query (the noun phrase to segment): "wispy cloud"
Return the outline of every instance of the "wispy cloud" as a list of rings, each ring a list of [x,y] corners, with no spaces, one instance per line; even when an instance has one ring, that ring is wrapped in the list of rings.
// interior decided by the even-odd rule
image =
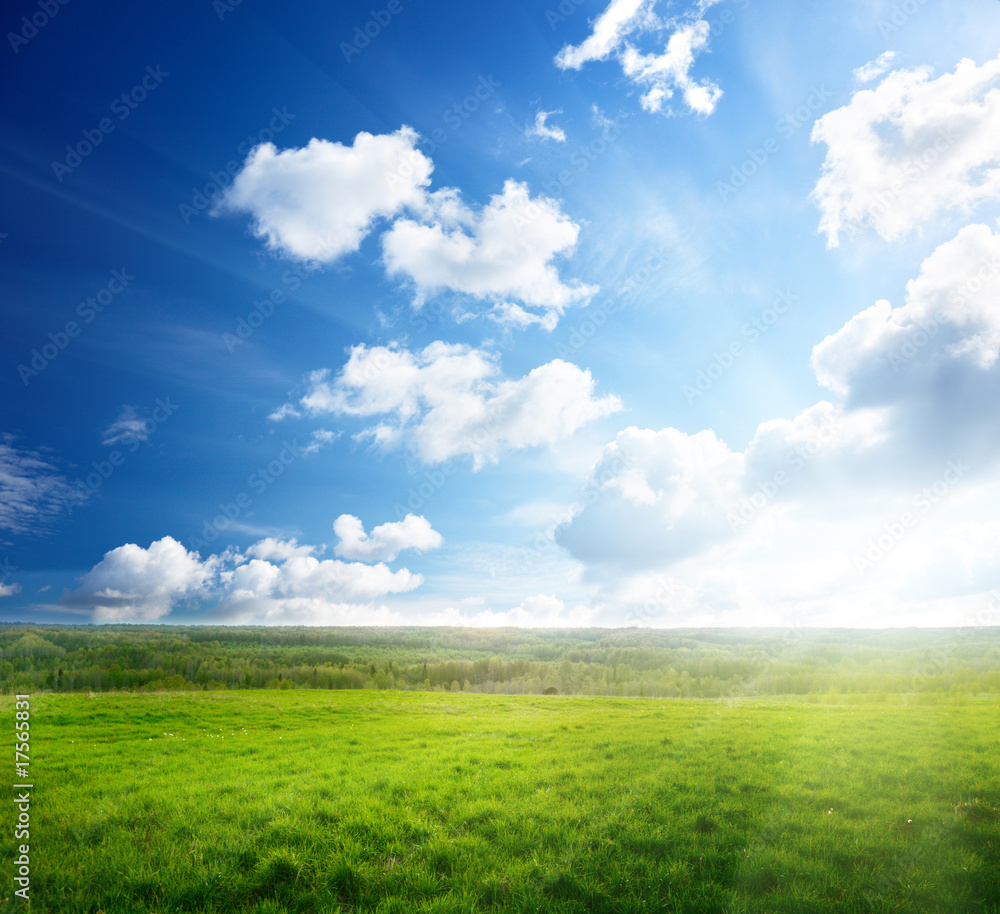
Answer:
[[[125,440],[132,440],[143,442],[148,440],[151,426],[135,407],[128,405],[124,405],[119,415],[104,431],[102,435],[102,445],[109,446]]]
[[[14,436],[7,434],[0,437],[0,529],[19,534],[36,534],[48,532],[53,521],[69,507],[79,504],[85,497],[72,486],[53,459],[39,452],[17,447]]]
[[[547,112],[540,109],[536,114],[534,124],[529,127],[527,131],[527,137],[537,137],[543,140],[553,140],[561,143],[566,142],[566,136],[565,132],[562,128],[548,124],[546,119],[555,114],[562,114],[562,108]]]
[[[656,0],[611,0],[610,4],[594,22],[592,32],[579,46],[564,46],[555,59],[556,66],[565,70],[578,70],[591,61],[603,61],[613,55],[617,58],[626,77],[635,85],[645,90],[640,100],[643,110],[672,114],[671,100],[678,91],[687,110],[703,116],[713,114],[723,92],[712,80],[692,78],[691,73],[696,57],[707,49],[711,31],[709,22],[702,18],[702,13],[717,0],[701,0],[679,15],[662,19],[655,14]],[[638,46],[638,39],[646,34],[667,35],[663,49],[646,54]]]

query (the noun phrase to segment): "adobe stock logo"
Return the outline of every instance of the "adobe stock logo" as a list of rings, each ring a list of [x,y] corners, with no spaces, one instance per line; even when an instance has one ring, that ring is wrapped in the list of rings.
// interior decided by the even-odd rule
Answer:
[[[390,0],[384,9],[370,11],[369,19],[361,26],[355,27],[351,42],[341,41],[340,46],[341,52],[348,63],[371,44],[393,20],[397,16],[404,10],[401,0]]]
[[[116,124],[109,116],[100,120],[95,127],[81,130],[82,139],[73,144],[66,144],[66,154],[62,161],[52,161],[51,166],[55,176],[60,183],[103,143],[104,139],[115,130]],[[112,114],[116,115],[118,121],[125,121],[137,108],[170,74],[159,65],[147,66],[144,74],[138,83],[111,102],[109,107]]]
[[[19,53],[21,48],[37,35],[59,12],[61,7],[68,4],[71,0],[40,0],[37,11],[29,19],[26,15],[21,17],[21,28],[19,32],[8,32],[7,38],[15,54]]]

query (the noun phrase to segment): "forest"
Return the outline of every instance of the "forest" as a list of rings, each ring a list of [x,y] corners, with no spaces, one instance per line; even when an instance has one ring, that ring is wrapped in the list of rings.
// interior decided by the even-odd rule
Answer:
[[[596,629],[336,628],[129,625],[87,626],[0,624],[0,690],[4,692],[82,692],[244,689],[359,689],[676,698],[802,696],[812,700],[932,700],[945,695],[956,701],[1000,694],[1000,627],[977,626],[945,629]]]

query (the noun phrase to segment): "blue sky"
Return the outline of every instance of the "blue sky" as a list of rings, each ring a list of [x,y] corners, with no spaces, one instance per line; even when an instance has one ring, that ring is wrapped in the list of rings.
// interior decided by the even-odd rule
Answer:
[[[49,2],[8,4],[3,15],[0,246],[5,330],[0,338],[0,618],[8,621],[516,625],[997,625],[1000,581],[996,397],[1000,372],[1000,7],[995,3],[808,2],[603,0],[498,4],[201,2],[160,8]]]

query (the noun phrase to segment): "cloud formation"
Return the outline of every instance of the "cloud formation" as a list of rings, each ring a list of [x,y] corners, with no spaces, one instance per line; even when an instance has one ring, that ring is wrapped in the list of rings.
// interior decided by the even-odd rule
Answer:
[[[217,206],[216,213],[237,212],[251,215],[254,233],[274,251],[299,260],[329,263],[355,251],[381,220],[387,225],[381,239],[386,273],[413,285],[417,309],[428,297],[448,290],[486,303],[491,310],[516,307],[550,329],[567,306],[587,303],[598,288],[560,277],[555,261],[574,251],[580,228],[562,211],[560,203],[546,197],[532,197],[528,185],[509,179],[484,207],[470,206],[456,187],[428,191],[433,162],[416,147],[420,136],[407,126],[387,135],[358,134],[352,146],[313,138],[306,147],[279,151],[270,143],[255,148]],[[561,131],[544,125],[544,116],[540,124],[550,138],[559,139]]]
[[[124,441],[131,441],[144,442],[149,440],[151,423],[144,418],[134,406],[124,405],[119,415],[102,434],[102,445],[109,446]]]
[[[818,381],[836,394],[835,402],[820,401],[793,418],[763,421],[744,450],[736,452],[709,430],[690,435],[675,429],[625,429],[606,447],[590,481],[597,494],[557,531],[557,540],[623,608],[621,593],[650,594],[668,576],[675,582],[652,624],[773,623],[780,608],[794,606],[815,625],[842,614],[840,624],[865,624],[865,616],[895,604],[904,612],[940,619],[941,606],[958,608],[1000,583],[1000,547],[988,538],[1000,506],[1000,486],[994,478],[1000,455],[1000,423],[995,406],[1000,394],[1000,319],[996,305],[1000,279],[1000,234],[984,225],[969,225],[925,259],[918,276],[907,284],[904,304],[895,309],[885,300],[859,313],[814,348],[812,362]]]
[[[16,534],[40,534],[50,529],[52,521],[66,510],[83,502],[87,496],[71,485],[52,459],[39,452],[17,447],[13,435],[0,435],[0,529]]]
[[[557,142],[566,142],[567,138],[565,132],[562,128],[547,124],[548,117],[554,114],[562,114],[562,108],[557,110],[548,112],[541,110],[537,111],[534,123],[527,131],[527,137],[536,137],[543,140],[553,140]]]
[[[382,417],[382,421],[355,436],[386,449],[405,446],[425,464],[441,463],[455,456],[470,456],[475,470],[495,461],[505,452],[558,443],[587,423],[622,409],[620,400],[612,395],[595,399],[591,373],[559,359],[539,366],[518,380],[502,378],[497,358],[490,353],[461,344],[449,344],[438,341],[416,352],[397,346],[355,346],[340,373],[332,379],[328,368],[311,373],[306,394],[299,401],[300,408],[312,417],[327,414],[365,418]]]
[[[422,584],[422,577],[403,569],[394,572],[383,563],[373,564],[316,559],[316,547],[269,538],[252,545],[245,555],[231,549],[203,560],[169,535],[144,548],[132,543],[117,547],[81,578],[79,587],[61,598],[62,605],[91,608],[95,622],[155,622],[186,602],[210,605],[209,616],[221,622],[247,624],[387,624],[400,618],[372,602],[387,595],[411,590]]]
[[[829,248],[838,246],[842,232],[858,232],[868,225],[884,240],[893,242],[945,212],[968,214],[983,201],[996,199],[1000,191],[1000,147],[995,140],[1000,133],[1000,56],[979,66],[969,59],[960,60],[954,72],[932,79],[930,67],[893,70],[875,88],[858,90],[847,105],[825,114],[813,126],[811,141],[828,146],[820,177],[811,195],[821,212],[820,230],[826,234]]]
[[[421,552],[440,547],[443,541],[442,537],[423,516],[411,514],[406,515],[402,521],[386,523],[373,528],[370,534],[366,534],[361,520],[353,515],[343,514],[334,521],[333,529],[339,539],[334,549],[335,554],[343,558],[364,561],[392,561],[404,550],[412,549]]]
[[[852,73],[854,80],[859,83],[868,83],[884,73],[890,68],[896,57],[896,52],[892,51],[887,51],[882,53],[879,57],[854,70]]]
[[[687,109],[703,117],[713,113],[723,92],[713,81],[692,79],[691,73],[696,57],[707,48],[711,30],[702,13],[717,0],[701,0],[679,16],[662,19],[655,15],[656,0],[613,0],[594,23],[591,34],[578,46],[564,46],[555,58],[556,67],[577,70],[589,62],[605,60],[612,55],[616,56],[626,77],[645,91],[639,100],[645,111],[673,113],[669,102],[678,91]],[[638,48],[637,42],[645,33],[669,34],[663,49],[647,54]]]
[[[216,208],[218,212],[239,212],[251,214],[255,234],[271,249],[302,260],[327,263],[357,250],[378,219],[392,218],[406,207],[420,205],[433,168],[431,160],[415,148],[419,138],[413,129],[405,126],[393,133],[379,136],[360,131],[351,146],[314,138],[304,147],[279,151],[271,142],[255,147]]]
[[[106,623],[127,621],[153,622],[168,614],[177,602],[202,595],[207,582],[217,573],[219,561],[215,556],[202,563],[197,553],[188,552],[181,543],[168,536],[154,542],[146,550],[135,544],[126,544],[109,551],[101,561],[82,577],[80,587],[62,599],[65,604],[75,606],[92,606],[94,622]]]
[[[400,217],[381,238],[387,274],[409,278],[418,292],[418,302],[447,288],[493,304],[510,298],[558,317],[567,306],[587,303],[598,289],[576,281],[563,282],[552,260],[574,250],[580,228],[563,213],[558,202],[544,197],[531,198],[527,184],[508,179],[501,194],[493,196],[487,206],[477,212],[466,206],[457,193],[431,198],[421,221]]]

